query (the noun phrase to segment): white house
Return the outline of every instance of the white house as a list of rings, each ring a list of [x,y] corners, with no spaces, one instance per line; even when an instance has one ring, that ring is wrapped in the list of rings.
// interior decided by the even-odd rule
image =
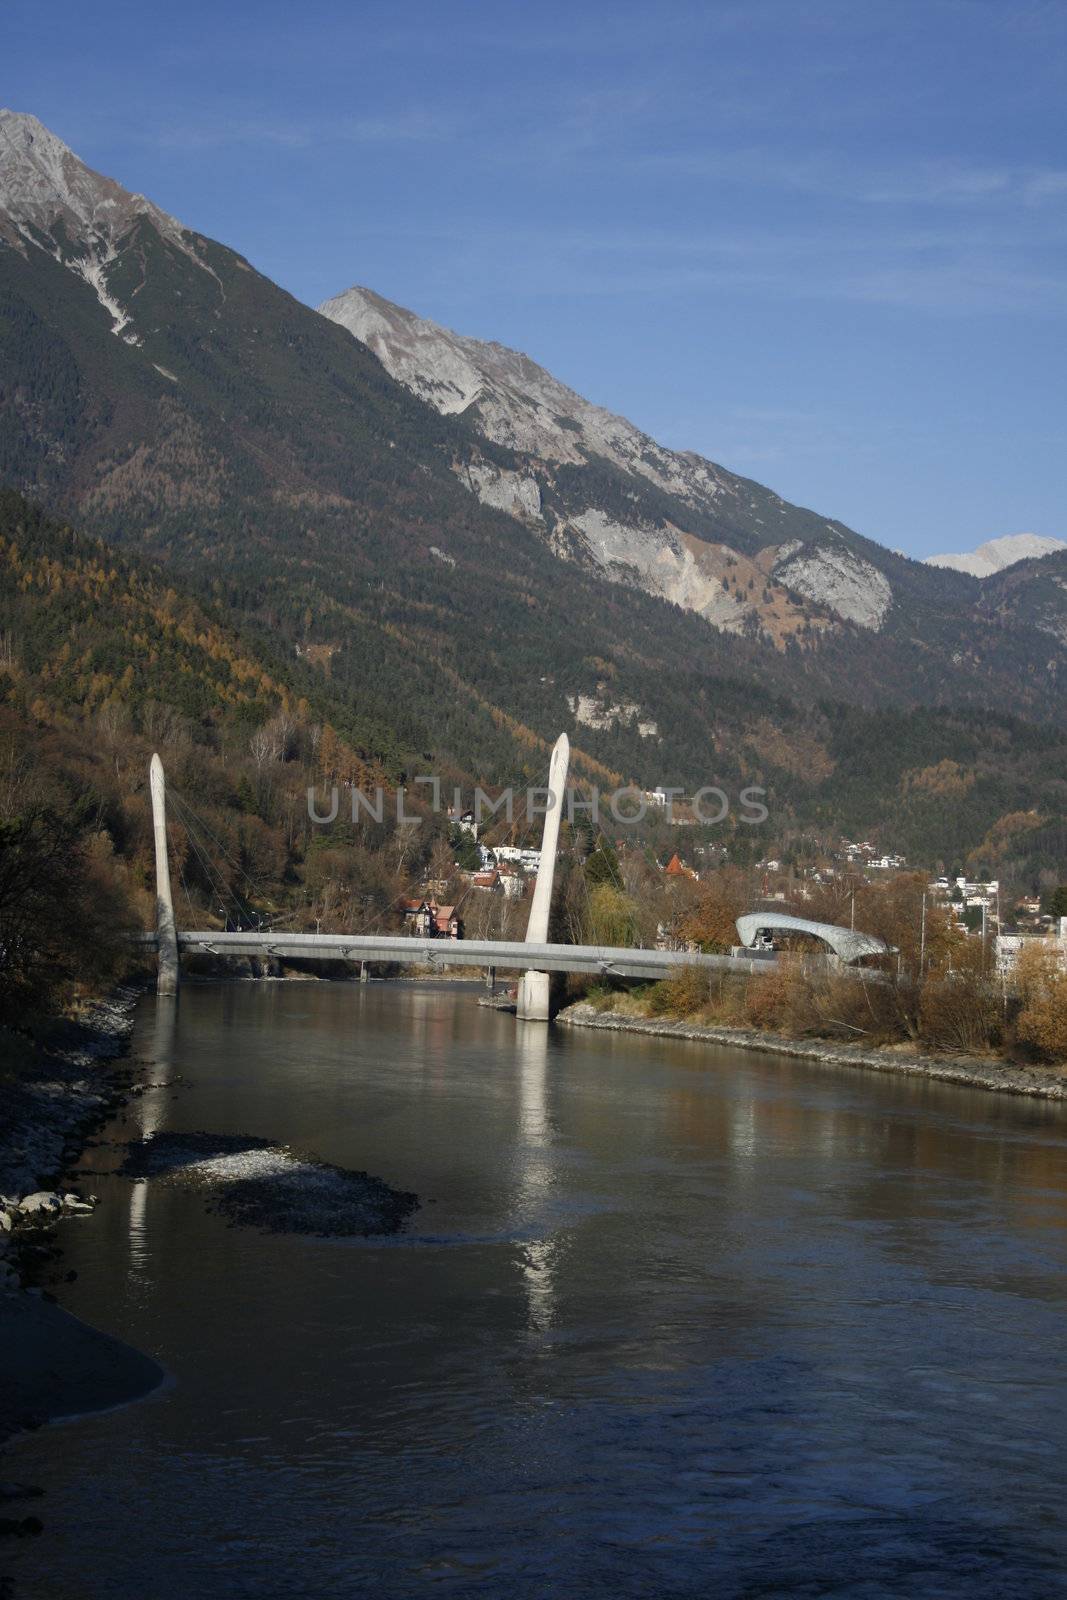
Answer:
[[[1047,939],[1035,934],[999,934],[996,939],[996,964],[998,975],[1009,976],[1015,971],[1020,953],[1025,946],[1035,943],[1042,944],[1057,951],[1061,964],[1067,969],[1067,918],[1059,918],[1057,933]]]

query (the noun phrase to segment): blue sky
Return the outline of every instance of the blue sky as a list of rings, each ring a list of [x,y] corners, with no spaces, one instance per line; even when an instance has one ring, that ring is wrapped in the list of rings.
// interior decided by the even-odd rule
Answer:
[[[229,245],[309,304],[359,282],[462,331],[520,347],[590,398],[625,414],[669,445],[694,449],[909,554],[971,547],[987,538],[1024,529],[1067,538],[1067,0],[710,0],[706,3],[557,0],[364,4],[356,0],[184,0],[179,8],[111,0],[7,0],[0,18],[0,104],[35,112],[89,162]]]

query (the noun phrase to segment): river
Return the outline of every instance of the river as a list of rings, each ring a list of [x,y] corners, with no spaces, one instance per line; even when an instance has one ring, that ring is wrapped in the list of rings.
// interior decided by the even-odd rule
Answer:
[[[191,1191],[103,1175],[97,1215],[64,1226],[65,1307],[156,1356],[172,1376],[164,1390],[130,1408],[47,1428],[10,1448],[5,1473],[45,1485],[44,1534],[13,1552],[18,1596],[99,1600],[313,1596],[675,1596],[1040,1597],[1067,1594],[1067,1120],[1058,1105],[676,1041],[540,1027],[477,1007],[470,987],[417,985],[250,984],[187,986],[175,1009],[142,1002],[132,1043],[155,1084],[104,1137],[117,1140],[164,1128],[267,1135],[418,1193],[423,1205],[396,1238],[323,1240],[230,1227]],[[106,1143],[88,1155],[101,1168],[116,1159]]]

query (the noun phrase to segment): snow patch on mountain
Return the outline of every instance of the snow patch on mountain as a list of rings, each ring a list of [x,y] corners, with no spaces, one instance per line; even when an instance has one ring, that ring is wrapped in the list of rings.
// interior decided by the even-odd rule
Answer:
[[[1057,614],[1049,611],[1039,612],[1034,624],[1043,632],[1051,635],[1062,645],[1067,647],[1067,606]],[[1067,584],[1062,580],[1056,580],[1057,586],[1067,593]]]
[[[893,599],[892,588],[884,573],[843,547],[804,547],[802,552],[777,561],[774,568],[774,579],[807,598],[826,606],[842,618],[872,631],[880,630]]]
[[[141,343],[136,335],[125,332],[131,321],[130,315],[108,291],[106,279],[106,269],[118,258],[114,246],[109,243],[101,247],[98,252],[69,261],[70,269],[83,279],[94,291],[100,304],[112,318],[112,333],[123,338],[129,343]],[[57,251],[56,259],[61,260]]]
[[[1054,552],[1067,549],[1067,542],[1057,538],[1042,536],[1031,533],[1020,533],[993,539],[984,543],[971,552],[937,555],[926,558],[926,565],[957,570],[979,578],[988,577],[1022,560],[1039,559]]]

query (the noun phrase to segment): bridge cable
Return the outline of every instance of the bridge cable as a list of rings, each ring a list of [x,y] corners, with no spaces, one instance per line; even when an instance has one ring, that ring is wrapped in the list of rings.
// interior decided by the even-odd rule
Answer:
[[[189,913],[190,925],[194,921],[195,913],[184,869],[184,854],[183,859],[179,860],[178,867],[179,879]]]
[[[243,908],[240,900],[234,891],[226,886],[225,879],[212,865],[209,852],[197,838],[198,820],[188,806],[170,790],[170,796],[178,802],[179,816],[194,854],[203,871],[211,894],[224,903],[219,908],[227,915],[227,903],[236,914],[235,920],[240,921],[243,915],[247,915],[250,909],[246,901]]]
[[[171,790],[183,810],[195,820],[197,826],[216,846],[219,851],[229,863],[245,880],[254,895],[261,893],[261,886],[254,881],[238,860],[234,858],[227,848],[202,818],[178,792]]]
[[[216,902],[223,902],[217,907],[225,915],[229,915],[227,905],[233,898],[224,881],[214,870],[210,861],[201,848],[192,830],[185,823],[187,836],[192,850],[202,870],[207,883],[208,892]],[[234,899],[232,908],[239,912],[240,908]]]
[[[211,862],[209,853],[203,846],[203,842],[197,838],[198,825],[195,818],[172,791],[170,797],[177,802],[180,813],[179,817],[192,851],[204,873],[209,891],[214,896],[225,901],[232,901],[237,907],[237,901],[231,890],[227,888],[224,878],[216,871]]]
[[[183,819],[192,839],[192,828],[196,829],[211,840],[236,872],[244,878],[254,896],[260,893],[260,887],[234,858],[205,822],[180,795],[176,797],[184,815]],[[219,879],[223,885],[220,891],[223,899],[230,901],[238,921],[252,916],[252,903],[248,896],[238,893],[235,888],[227,888],[220,872]]]

